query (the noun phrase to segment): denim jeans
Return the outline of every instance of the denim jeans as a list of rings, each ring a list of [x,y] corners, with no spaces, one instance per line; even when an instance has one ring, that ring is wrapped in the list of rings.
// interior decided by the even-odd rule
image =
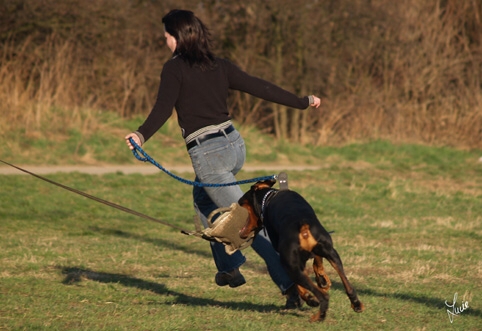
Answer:
[[[197,181],[204,183],[228,183],[236,181],[235,175],[242,169],[246,156],[245,142],[236,129],[227,135],[210,139],[197,146],[191,148],[188,152],[192,162]],[[229,207],[233,202],[237,202],[243,193],[239,185],[219,187],[202,187],[194,186],[193,191],[194,207],[204,226],[207,227],[207,216],[214,210],[220,207]],[[278,254],[274,249],[269,240],[260,233],[256,237],[251,246],[263,259],[267,266],[270,276],[284,294],[293,283],[283,268]],[[228,272],[241,266],[246,260],[240,251],[236,251],[233,255],[228,255],[222,243],[211,242],[211,248],[215,264],[219,272]]]

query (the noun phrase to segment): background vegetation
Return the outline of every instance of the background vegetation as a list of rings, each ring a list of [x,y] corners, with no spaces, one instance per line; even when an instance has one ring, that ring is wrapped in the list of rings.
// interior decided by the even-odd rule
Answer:
[[[53,140],[67,139],[72,129],[87,135],[97,125],[99,113],[114,111],[122,118],[147,114],[154,101],[162,65],[171,56],[162,38],[161,17],[171,8],[186,8],[195,11],[211,28],[217,53],[232,60],[251,73],[273,81],[301,95],[313,93],[327,96],[322,110],[295,111],[234,92],[230,99],[230,108],[239,122],[254,124],[279,138],[315,145],[343,143],[376,139],[478,148],[482,147],[482,95],[481,91],[482,63],[482,3],[475,0],[408,0],[404,1],[378,0],[286,0],[246,1],[158,0],[101,0],[88,2],[77,0],[4,0],[0,5],[0,134],[9,141],[18,137],[47,138]]]

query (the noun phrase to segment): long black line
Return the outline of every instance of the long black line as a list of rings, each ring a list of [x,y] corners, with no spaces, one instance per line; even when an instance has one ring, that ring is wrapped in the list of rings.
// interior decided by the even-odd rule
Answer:
[[[137,216],[171,227],[181,231],[183,233],[185,233],[185,230],[161,220],[152,217],[128,208],[108,201],[91,195],[76,189],[69,187],[46,178],[14,165],[5,161],[0,160],[3,163],[19,170],[40,179],[49,183],[57,186],[69,191],[83,196],[90,199],[106,205]]]

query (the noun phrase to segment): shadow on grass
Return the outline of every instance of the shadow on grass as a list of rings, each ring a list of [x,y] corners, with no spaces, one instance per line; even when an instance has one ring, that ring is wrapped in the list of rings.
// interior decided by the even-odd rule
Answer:
[[[266,313],[284,311],[281,307],[273,305],[257,304],[248,302],[222,301],[197,297],[170,290],[164,285],[121,274],[98,272],[83,268],[77,267],[58,267],[65,276],[65,278],[62,283],[68,285],[79,283],[83,280],[87,279],[107,284],[110,283],[120,284],[127,287],[132,287],[137,289],[150,291],[156,294],[163,295],[168,295],[175,298],[168,305],[177,304],[188,304],[186,305],[205,307],[206,305],[211,306],[222,307],[234,310],[240,310],[264,312]],[[297,313],[293,311],[294,315]]]
[[[365,295],[384,298],[388,297],[399,300],[427,306],[431,308],[441,309],[444,313],[448,307],[445,304],[445,298],[430,297],[413,293],[390,293],[378,292],[371,289],[360,289],[356,288],[357,293],[361,296]],[[168,241],[160,239],[154,239],[138,235],[115,229],[104,229],[96,227],[89,230],[109,235],[114,235],[125,238],[132,238],[151,243],[155,245],[169,247],[169,248],[183,251],[187,253],[194,254],[210,259],[212,258],[210,250],[195,250],[187,246],[177,244],[172,241]],[[206,304],[219,305],[236,309],[255,310],[265,312],[281,310],[275,306],[258,305],[247,303],[241,303],[233,302],[221,303],[214,300],[195,298],[178,293],[173,293],[178,296],[176,303],[195,304],[204,305]],[[468,315],[482,317],[482,311],[478,309],[470,308],[462,313]],[[268,274],[263,264],[263,270],[247,261],[244,266],[255,270],[261,273]],[[344,292],[345,290],[342,283],[336,281],[332,281],[332,288]],[[160,294],[174,294],[166,289],[162,291],[158,292],[154,290],[153,292]],[[156,287],[164,286],[162,285],[146,282]],[[147,288],[135,286],[142,289],[151,290],[151,288]],[[120,277],[126,277],[133,280],[127,276],[116,275]],[[110,282],[122,282],[115,280]],[[362,303],[364,298],[361,298]],[[144,282],[142,280],[137,281]],[[93,278],[85,277],[91,279]]]
[[[356,288],[356,292],[360,297],[360,301],[364,302],[363,301],[363,295],[371,296],[373,297],[390,298],[403,301],[411,302],[415,304],[424,305],[430,308],[440,309],[444,314],[448,308],[445,304],[445,298],[430,297],[413,293],[388,293],[378,292],[371,289]],[[478,309],[474,309],[470,306],[469,309],[463,311],[462,315],[469,315],[478,317],[482,317],[482,311]],[[340,291],[345,292],[345,288],[341,282],[332,281],[332,288]],[[450,305],[452,302],[450,298],[448,301]]]
[[[206,245],[204,250],[194,249],[192,245],[181,245],[175,242],[175,241],[159,239],[159,238],[154,239],[146,236],[134,234],[132,233],[116,229],[102,228],[96,226],[88,228],[90,231],[97,232],[106,235],[110,235],[117,236],[123,238],[128,238],[137,240],[145,242],[152,244],[156,246],[167,247],[167,248],[182,251],[189,254],[195,254],[198,256],[211,260],[213,259],[211,251],[209,247],[209,242],[202,239],[198,238],[202,243]],[[258,264],[248,260],[243,266],[243,268],[249,268],[254,271],[260,274],[268,274],[267,268],[265,264]],[[188,236],[182,234],[178,234],[180,235],[189,238]]]

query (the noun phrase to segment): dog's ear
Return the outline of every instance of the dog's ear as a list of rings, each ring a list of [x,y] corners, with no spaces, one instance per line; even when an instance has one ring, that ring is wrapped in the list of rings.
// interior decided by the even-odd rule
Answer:
[[[255,185],[254,184],[251,188],[255,190],[255,191],[258,190],[269,188],[271,188],[276,182],[276,180],[274,179],[269,179],[267,180],[257,182]]]
[[[272,187],[267,181],[259,181],[261,182],[257,182],[252,188],[254,188],[254,191],[260,190]]]
[[[259,189],[258,187],[264,182],[261,181],[259,181],[257,182],[250,187],[251,192],[252,191],[255,191]]]

